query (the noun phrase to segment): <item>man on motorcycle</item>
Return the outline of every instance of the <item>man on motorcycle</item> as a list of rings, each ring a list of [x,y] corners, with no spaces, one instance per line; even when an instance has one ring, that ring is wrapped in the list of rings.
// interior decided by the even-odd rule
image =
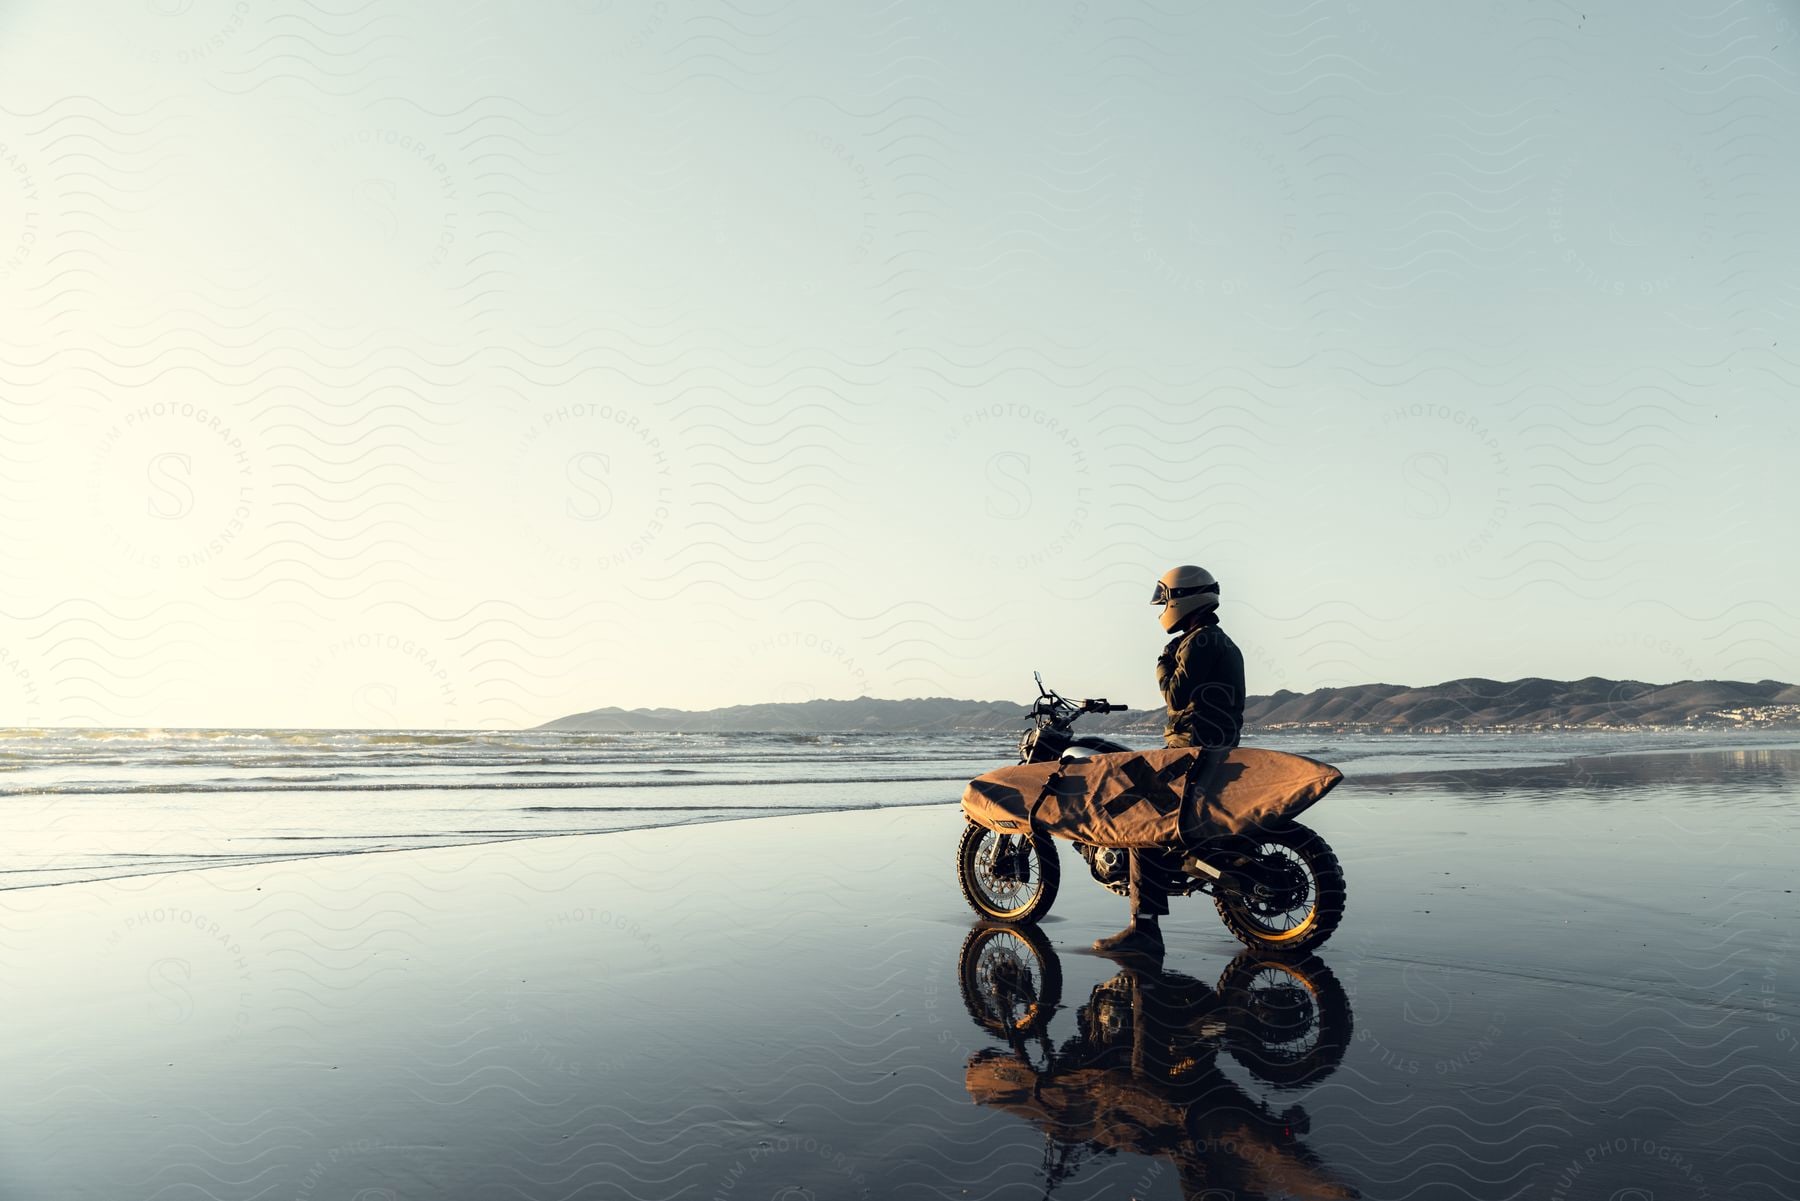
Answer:
[[[1243,721],[1245,686],[1242,654],[1218,624],[1219,584],[1209,571],[1193,565],[1172,568],[1157,583],[1152,600],[1161,607],[1161,625],[1174,635],[1158,658],[1156,673],[1167,711],[1164,729],[1165,744],[1170,747],[1230,747],[1238,745]],[[1169,911],[1166,885],[1155,864],[1148,861],[1143,850],[1130,851],[1131,922],[1123,931],[1093,943],[1096,952],[1161,955],[1164,946],[1158,919]]]

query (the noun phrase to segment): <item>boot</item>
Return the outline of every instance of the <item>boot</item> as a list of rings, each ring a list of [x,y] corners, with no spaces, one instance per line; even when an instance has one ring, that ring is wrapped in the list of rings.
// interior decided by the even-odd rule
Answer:
[[[1114,956],[1147,956],[1158,960],[1164,955],[1164,944],[1158,921],[1153,918],[1134,917],[1131,923],[1119,933],[1093,942],[1093,950],[1102,954]]]

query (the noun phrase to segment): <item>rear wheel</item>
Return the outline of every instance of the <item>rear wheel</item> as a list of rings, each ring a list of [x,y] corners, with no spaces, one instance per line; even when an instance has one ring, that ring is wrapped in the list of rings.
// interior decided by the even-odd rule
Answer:
[[[1238,871],[1249,884],[1241,889],[1219,889],[1215,904],[1222,921],[1238,940],[1253,949],[1289,952],[1307,951],[1323,943],[1339,925],[1345,909],[1346,889],[1342,869],[1333,851],[1319,835],[1303,826],[1289,823],[1246,833],[1245,858]]]
[[[1237,1060],[1259,1080],[1282,1087],[1298,1087],[1316,1082],[1340,1066],[1352,1037],[1352,1013],[1345,991],[1326,965],[1312,955],[1267,955],[1245,950],[1225,968],[1216,987],[1230,1015],[1227,1038]]]
[[[1054,842],[1047,836],[1005,835],[969,822],[960,841],[957,853],[957,873],[963,896],[974,911],[986,920],[1006,924],[1034,923],[1050,910],[1060,883],[1060,862]]]

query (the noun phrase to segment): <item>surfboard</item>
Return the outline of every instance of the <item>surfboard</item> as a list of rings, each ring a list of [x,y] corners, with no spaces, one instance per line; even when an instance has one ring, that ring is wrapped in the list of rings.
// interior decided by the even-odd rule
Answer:
[[[1002,833],[1038,832],[1106,847],[1159,847],[1178,843],[1182,806],[1191,801],[1206,828],[1235,833],[1278,817],[1292,817],[1316,803],[1344,778],[1336,767],[1303,756],[1259,748],[1183,748],[1098,754],[1091,757],[1000,768],[973,778],[963,791],[962,808],[968,820]]]

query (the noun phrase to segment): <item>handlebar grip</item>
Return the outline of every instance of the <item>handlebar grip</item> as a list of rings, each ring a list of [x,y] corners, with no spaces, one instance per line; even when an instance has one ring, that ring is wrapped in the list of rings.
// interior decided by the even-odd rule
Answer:
[[[1125,704],[1113,704],[1108,707],[1108,712],[1119,712],[1128,711],[1129,707]]]

